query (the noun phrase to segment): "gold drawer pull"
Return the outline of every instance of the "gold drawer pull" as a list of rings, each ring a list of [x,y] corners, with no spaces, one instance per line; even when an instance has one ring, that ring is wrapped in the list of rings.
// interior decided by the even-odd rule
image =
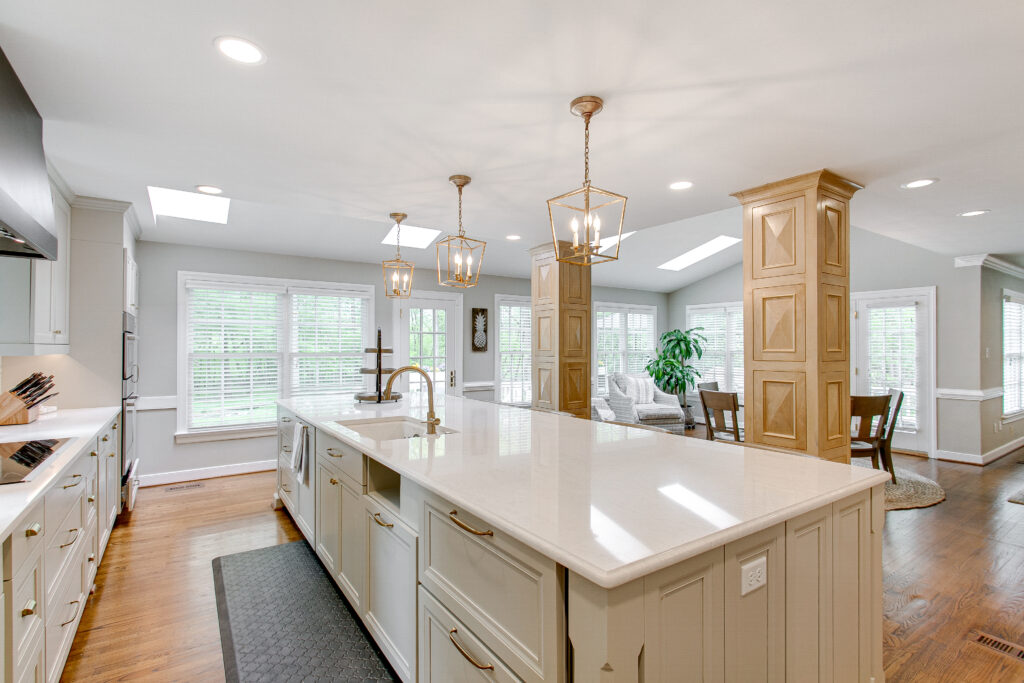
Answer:
[[[283,452],[287,453],[291,453],[292,451],[292,447],[290,446],[283,446],[282,449]]]
[[[109,441],[109,437],[108,435],[104,435],[101,440],[104,442],[105,442]]]
[[[376,523],[381,526],[387,528],[391,528],[395,525],[392,523],[387,523],[382,521],[380,513],[374,513],[373,518]]]
[[[458,526],[464,530],[478,536],[493,536],[493,531],[490,530],[482,531],[477,530],[458,519],[456,510],[452,510],[449,514],[450,519]]]
[[[71,484],[65,485],[61,488],[66,489],[74,487],[80,484],[82,475],[80,474],[73,474],[70,478],[77,480]]]
[[[116,422],[112,424],[112,429],[117,431],[118,425]]]
[[[338,480],[334,478],[329,478],[329,483],[332,485],[336,485],[338,484]]]
[[[38,536],[42,529],[41,524],[37,522],[38,523],[34,523],[25,530],[25,536],[28,537]]]
[[[283,484],[282,483],[281,487],[283,491],[287,493],[291,493],[291,491],[288,487]]]
[[[328,447],[326,450],[327,454],[332,457],[339,458],[345,454],[342,452],[340,452],[335,449]]]
[[[73,545],[78,539],[80,535],[80,529],[76,528],[74,529],[70,529],[68,533],[73,533],[75,534],[73,539],[67,543],[59,545],[59,548],[63,549],[64,548]]]
[[[76,608],[74,614],[71,619],[63,622],[60,625],[62,628],[68,624],[72,623],[78,616],[81,606],[80,600],[75,600],[68,603],[70,605],[76,605]]]
[[[494,670],[494,666],[490,664],[484,665],[480,663],[456,640],[455,635],[457,631],[456,627],[449,630],[449,638],[452,643],[464,658],[472,664],[478,669],[483,670]]]
[[[90,454],[91,457],[96,457],[98,456],[98,452],[96,451],[91,451]]]
[[[30,599],[22,610],[21,612],[21,616],[24,617],[32,615],[36,613],[35,611],[37,604],[35,599]]]
[[[112,452],[108,454],[108,458],[109,457],[113,458],[116,457],[116,453],[114,452]]]
[[[292,421],[291,418],[287,417],[281,417],[281,422],[287,423]]]
[[[91,563],[96,561],[95,560],[95,555],[94,553],[90,553],[87,557],[87,561]]]
[[[87,498],[87,502],[92,503],[94,503],[96,500],[96,496],[92,495],[89,495]]]

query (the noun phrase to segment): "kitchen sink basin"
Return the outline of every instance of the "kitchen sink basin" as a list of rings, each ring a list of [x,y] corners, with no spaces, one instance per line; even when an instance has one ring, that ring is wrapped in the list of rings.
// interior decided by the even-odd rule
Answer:
[[[383,418],[337,421],[337,424],[353,431],[364,437],[379,441],[406,439],[427,436],[427,426],[425,422],[408,417],[389,417]],[[452,429],[439,425],[435,428],[438,435],[456,433]]]

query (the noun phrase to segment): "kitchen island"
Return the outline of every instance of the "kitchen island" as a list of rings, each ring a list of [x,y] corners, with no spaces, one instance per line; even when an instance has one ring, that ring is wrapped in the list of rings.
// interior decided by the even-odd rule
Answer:
[[[885,473],[799,456],[648,431],[454,397],[442,397],[436,411],[442,422],[436,436],[407,436],[422,431],[426,400],[416,395],[396,404],[356,405],[350,396],[334,395],[279,401],[279,497],[403,680],[442,681],[477,672],[502,680],[559,681],[578,681],[789,680],[881,680],[881,542]],[[293,470],[293,448],[306,446],[309,470]],[[308,436],[296,439],[296,425]]]

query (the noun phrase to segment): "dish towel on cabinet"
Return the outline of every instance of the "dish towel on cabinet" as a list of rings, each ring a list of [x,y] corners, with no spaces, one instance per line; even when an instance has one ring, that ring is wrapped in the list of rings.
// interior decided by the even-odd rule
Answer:
[[[304,485],[309,485],[309,467],[308,440],[308,427],[305,425],[296,425],[293,435],[291,466],[294,472],[299,473],[300,482]]]

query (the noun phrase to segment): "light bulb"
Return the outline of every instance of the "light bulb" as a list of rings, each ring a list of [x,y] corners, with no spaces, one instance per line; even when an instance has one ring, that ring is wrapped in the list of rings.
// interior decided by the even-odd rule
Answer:
[[[578,234],[579,224],[577,219],[573,216],[571,223],[571,228],[573,235],[573,246],[574,248],[578,247]]]

